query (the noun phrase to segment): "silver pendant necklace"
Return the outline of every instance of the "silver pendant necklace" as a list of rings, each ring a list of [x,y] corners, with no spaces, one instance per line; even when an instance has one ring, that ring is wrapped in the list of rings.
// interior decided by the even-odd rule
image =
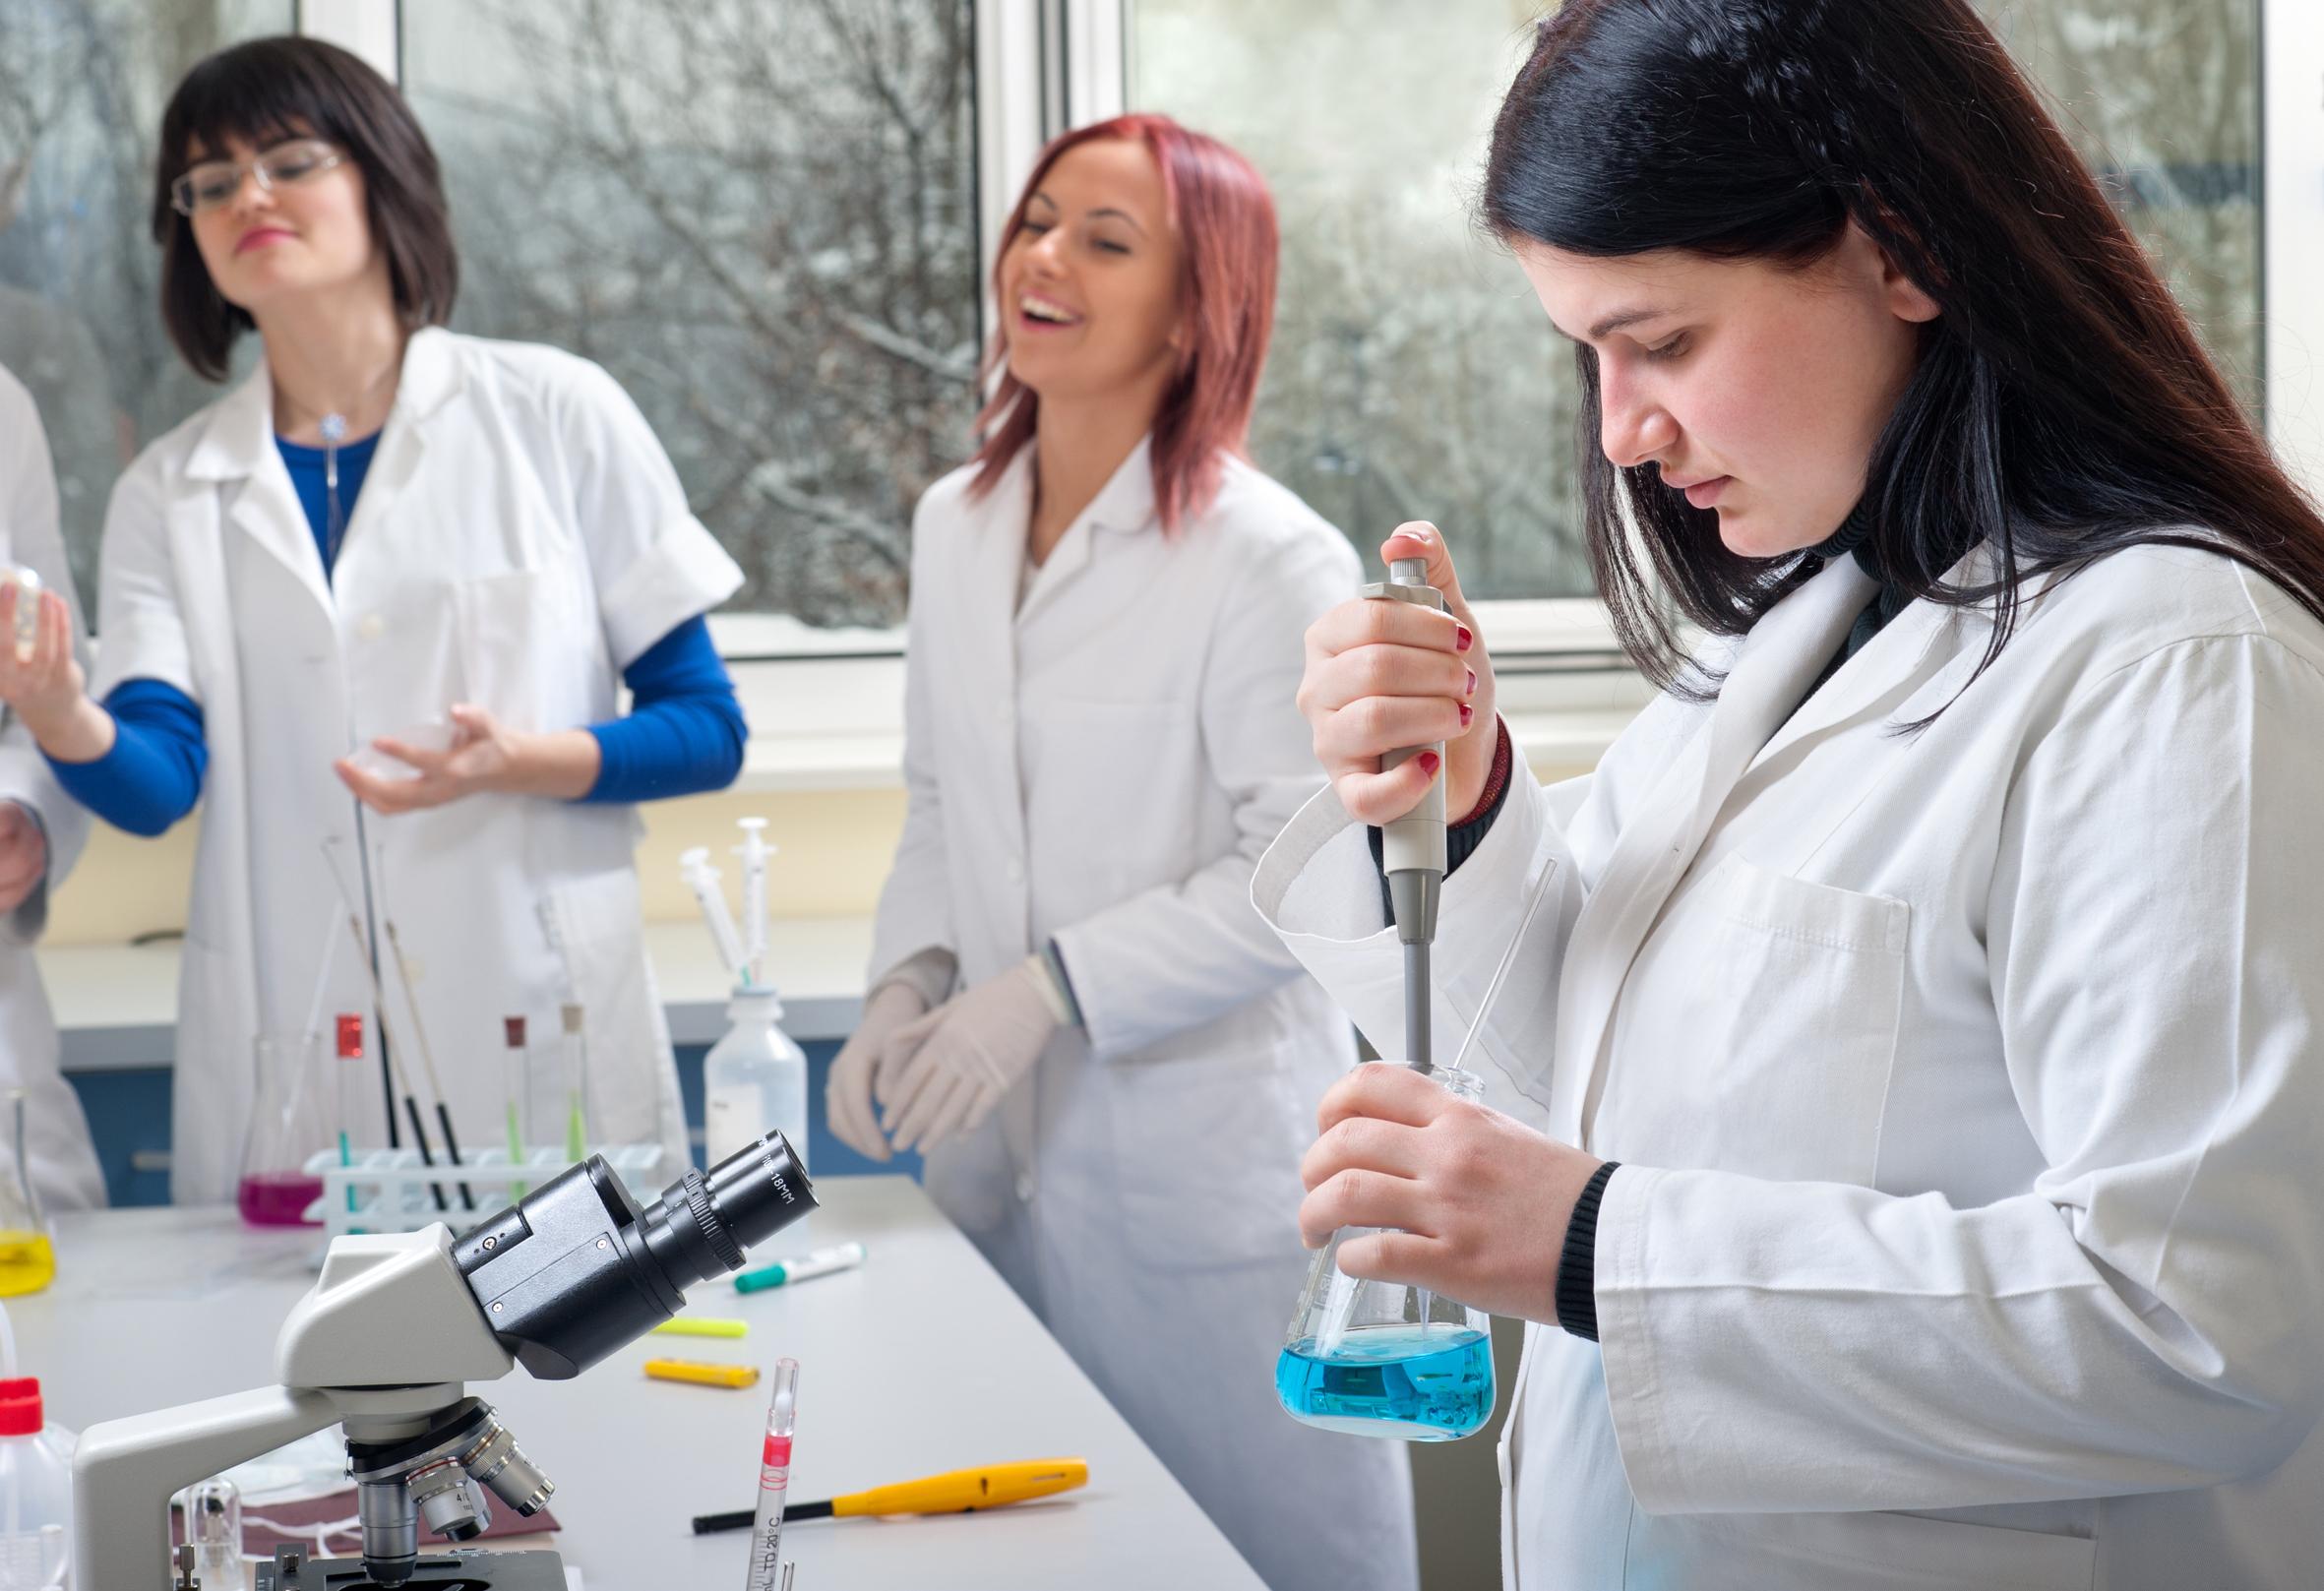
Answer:
[[[335,568],[344,529],[344,517],[338,492],[337,449],[346,436],[347,422],[343,414],[336,411],[323,414],[318,428],[325,445],[325,476],[327,511],[326,533],[327,552],[326,567],[327,576]]]

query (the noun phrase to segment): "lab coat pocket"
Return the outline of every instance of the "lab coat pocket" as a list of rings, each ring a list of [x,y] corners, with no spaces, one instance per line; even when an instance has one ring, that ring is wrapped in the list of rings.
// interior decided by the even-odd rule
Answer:
[[[1105,1067],[1125,1241],[1141,1265],[1158,1270],[1192,1269],[1279,1256],[1291,1265],[1301,1254],[1296,1222],[1302,1188],[1297,1168],[1306,1145],[1290,1069],[1281,1053],[1266,1051],[1219,1057],[1126,1060]],[[1287,1287],[1297,1289],[1296,1267],[1287,1276]]]
[[[1632,1515],[1625,1586],[1685,1586],[1690,1591],[2087,1591],[2095,1574],[2096,1543],[2088,1538],[1884,1512],[1749,1515]]]
[[[1664,1165],[1719,1168],[1770,1179],[1872,1183],[1882,1115],[1901,1015],[1910,908],[1905,901],[1798,880],[1737,856],[1678,902],[1639,953],[1621,996],[1599,1132],[1608,1154]]]
[[[611,712],[610,689],[593,689],[607,673],[589,643],[596,630],[593,622],[583,626],[571,580],[555,570],[522,570],[456,582],[452,588],[464,678],[463,700],[485,706],[507,727],[529,731],[578,727]]]

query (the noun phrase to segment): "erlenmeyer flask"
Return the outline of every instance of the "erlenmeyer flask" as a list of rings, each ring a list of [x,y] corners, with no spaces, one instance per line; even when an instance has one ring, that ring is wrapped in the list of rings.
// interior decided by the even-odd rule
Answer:
[[[0,1091],[0,1129],[5,1129],[8,1161],[0,1176],[0,1296],[16,1296],[39,1291],[52,1281],[55,1267],[51,1231],[32,1181],[27,1145],[27,1095],[22,1087]]]
[[[311,1221],[307,1212],[319,1202],[323,1186],[320,1173],[307,1170],[310,1159],[324,1149],[337,1149],[336,1124],[332,1121],[336,1095],[320,1073],[321,1034],[260,1036],[255,1040],[256,1103],[244,1149],[237,1203],[246,1223],[267,1228],[322,1223],[319,1209]]]
[[[1376,1229],[1350,1228],[1339,1231],[1314,1260],[1277,1364],[1276,1384],[1280,1403],[1296,1420],[1329,1431],[1414,1440],[1450,1440],[1472,1434],[1488,1422],[1497,1399],[1489,1318],[1484,1313],[1422,1288],[1350,1278],[1337,1267],[1341,1243]],[[1438,1067],[1428,1075],[1464,1100],[1477,1100],[1483,1087],[1477,1074]]]

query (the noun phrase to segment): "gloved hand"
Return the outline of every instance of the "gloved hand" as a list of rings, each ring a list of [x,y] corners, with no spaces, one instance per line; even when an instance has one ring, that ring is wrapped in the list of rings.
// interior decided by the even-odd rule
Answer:
[[[916,1148],[924,1153],[956,1132],[973,1131],[1011,1087],[1029,1071],[1061,1024],[1062,998],[1052,992],[1037,961],[1030,960],[972,988],[893,1034],[876,1087],[885,1111],[882,1123],[898,1150]]]
[[[879,985],[867,998],[859,1023],[834,1059],[826,1084],[826,1119],[832,1133],[859,1153],[882,1163],[892,1158],[888,1142],[881,1132],[874,1103],[874,1087],[887,1059],[889,1041],[903,1028],[929,1013],[928,998],[909,981],[892,978]]]

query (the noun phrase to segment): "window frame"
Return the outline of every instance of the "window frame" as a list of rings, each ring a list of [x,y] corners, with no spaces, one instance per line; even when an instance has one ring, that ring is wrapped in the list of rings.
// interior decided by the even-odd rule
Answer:
[[[2260,0],[2262,306],[2265,329],[2264,421],[2271,441],[2304,486],[2324,498],[2324,293],[2311,288],[2313,261],[2324,257],[2324,11],[2307,0]],[[1118,113],[1126,107],[1135,40],[1125,0],[975,0],[976,182],[982,275],[987,279],[1009,205],[1046,141],[1064,129]],[[1534,698],[1547,710],[1571,692],[1572,677],[1592,672],[1628,675],[1605,604],[1594,598],[1479,601],[1477,608],[1521,698]],[[771,615],[732,614],[713,621],[722,654],[739,669],[760,670],[793,663],[822,676],[857,665],[871,678],[887,679],[905,644],[903,628],[816,633]],[[298,31],[340,42],[399,83],[402,0],[297,0]],[[980,339],[995,318],[989,292],[980,292]],[[866,732],[886,734],[891,712],[878,708]],[[843,693],[868,702],[887,695],[883,688]]]

